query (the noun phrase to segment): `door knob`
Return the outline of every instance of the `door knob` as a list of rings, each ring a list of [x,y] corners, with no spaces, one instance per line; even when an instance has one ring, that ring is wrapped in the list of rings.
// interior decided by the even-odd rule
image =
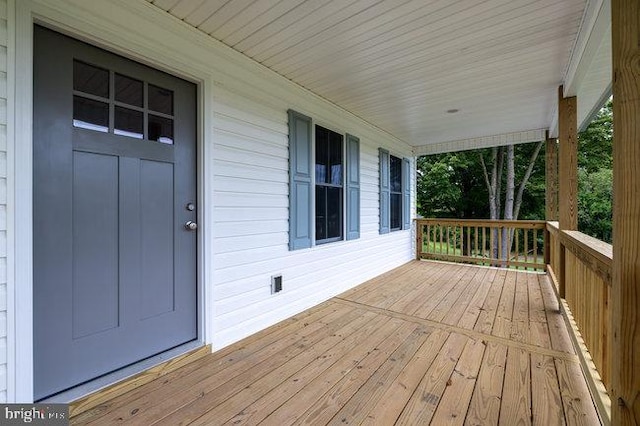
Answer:
[[[197,230],[198,226],[196,222],[191,221],[187,221],[185,224],[185,228],[188,230],[193,231]]]

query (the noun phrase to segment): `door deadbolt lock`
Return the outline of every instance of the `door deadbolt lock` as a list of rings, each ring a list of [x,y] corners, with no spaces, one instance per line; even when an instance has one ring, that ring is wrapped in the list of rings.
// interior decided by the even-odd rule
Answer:
[[[196,222],[191,221],[187,221],[185,224],[185,228],[188,230],[193,231],[197,230],[198,226]]]

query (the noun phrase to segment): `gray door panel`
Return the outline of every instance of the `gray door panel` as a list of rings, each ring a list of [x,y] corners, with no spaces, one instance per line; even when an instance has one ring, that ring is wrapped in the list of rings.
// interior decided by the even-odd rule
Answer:
[[[197,220],[196,212],[186,209],[187,203],[196,203],[196,89],[193,84],[46,29],[35,26],[34,49],[34,370],[35,399],[41,399],[197,338],[196,233],[185,230],[184,222]],[[99,70],[82,81],[83,86],[74,88],[74,60]],[[91,79],[104,73],[109,72],[108,95]],[[140,105],[127,88],[144,87]],[[93,125],[108,110],[108,126]],[[121,76],[132,81],[131,86],[113,84]],[[114,134],[114,128],[121,125],[125,135]],[[160,93],[152,101],[151,92]]]

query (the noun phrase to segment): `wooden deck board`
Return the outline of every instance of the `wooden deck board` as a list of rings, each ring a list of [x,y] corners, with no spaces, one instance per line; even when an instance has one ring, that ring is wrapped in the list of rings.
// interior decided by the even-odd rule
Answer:
[[[482,362],[477,384],[475,388],[465,422],[466,425],[473,426],[497,425],[500,415],[507,351],[507,347],[505,346],[493,343],[488,343]]]
[[[600,424],[548,279],[544,275],[500,269],[422,261],[415,261],[389,272],[320,305],[213,354],[205,356],[71,418],[73,424],[212,425],[366,424],[373,425],[457,424],[476,425],[507,424]]]

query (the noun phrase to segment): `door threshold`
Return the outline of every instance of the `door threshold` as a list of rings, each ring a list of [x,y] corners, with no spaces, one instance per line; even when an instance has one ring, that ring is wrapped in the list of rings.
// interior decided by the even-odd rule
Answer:
[[[44,403],[69,403],[69,415],[72,417],[93,408],[106,401],[132,390],[211,353],[211,346],[198,341],[192,341],[128,366],[37,402]]]

